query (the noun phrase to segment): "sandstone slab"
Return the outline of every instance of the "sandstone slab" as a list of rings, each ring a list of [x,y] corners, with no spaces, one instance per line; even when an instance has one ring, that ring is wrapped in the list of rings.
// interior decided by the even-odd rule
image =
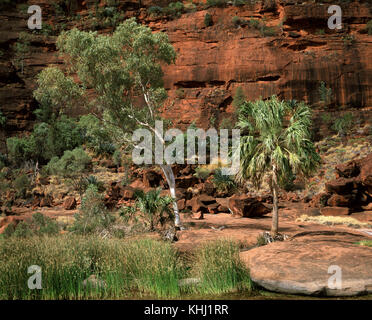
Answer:
[[[372,248],[360,246],[352,242],[334,241],[328,241],[322,240],[304,241],[297,240],[277,242],[241,253],[241,257],[250,270],[251,280],[268,290],[291,294],[338,296],[351,296],[372,293]],[[339,267],[341,271],[341,286],[337,288],[331,278],[335,273],[335,268]]]

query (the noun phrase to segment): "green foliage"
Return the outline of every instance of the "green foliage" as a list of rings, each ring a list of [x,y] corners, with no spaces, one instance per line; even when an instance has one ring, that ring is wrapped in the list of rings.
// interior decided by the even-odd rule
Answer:
[[[114,162],[115,165],[119,168],[122,164],[122,155],[120,150],[116,150],[113,154],[112,158]]]
[[[1,110],[0,111],[0,128],[4,128],[6,124],[7,119],[4,114],[3,114]]]
[[[237,244],[231,241],[225,240],[217,240],[212,242],[204,244],[196,251],[193,263],[193,270],[201,280],[200,286],[196,287],[195,290],[201,293],[218,294],[230,292],[237,289],[239,290],[246,289],[250,290],[252,286],[250,279],[248,270],[244,266],[239,257],[239,248]]]
[[[324,35],[325,34],[325,30],[323,29],[318,29],[316,33],[318,35]]]
[[[372,20],[368,21],[366,28],[366,29],[368,33],[368,35],[372,35]]]
[[[55,120],[63,110],[70,109],[78,104],[79,105],[83,104],[82,95],[82,91],[71,77],[66,77],[62,71],[55,67],[49,67],[44,69],[38,74],[37,79],[38,88],[34,91],[33,95],[40,105],[40,109],[36,113],[39,120],[45,122],[50,122]]]
[[[242,5],[246,4],[246,1],[244,0],[233,0],[233,5],[238,7],[240,6],[244,6]]]
[[[213,22],[212,15],[208,13],[206,13],[204,17],[204,24],[207,28],[208,27],[213,25]]]
[[[29,179],[26,174],[22,174],[15,179],[13,185],[16,191],[18,196],[22,198],[26,198],[27,193],[30,189],[31,188],[31,184]]]
[[[184,6],[182,2],[171,2],[167,7],[163,8],[163,13],[164,15],[172,17],[172,18],[176,18],[180,17],[184,9]]]
[[[222,174],[222,170],[219,168],[215,170],[213,177],[212,182],[215,188],[220,192],[229,193],[235,190],[236,189],[236,185],[234,180],[230,176]]]
[[[172,18],[176,18],[180,17],[185,8],[182,2],[170,2],[167,7],[152,6],[148,8],[148,12],[150,16],[157,17],[164,16],[168,16]],[[190,5],[188,8],[189,8],[190,11]]]
[[[311,114],[311,109],[303,103],[288,103],[280,100],[274,95],[270,100],[264,101],[260,100],[244,103],[239,110],[239,127],[247,133],[241,138],[240,152],[241,166],[237,177],[241,182],[245,179],[250,179],[258,189],[259,188],[266,174],[276,174],[280,181],[284,182],[292,175],[302,174],[306,176],[310,175],[316,169],[320,163],[320,159],[310,138]],[[289,122],[285,120],[289,118]],[[270,179],[274,179],[272,175]]]
[[[67,179],[81,195],[86,184],[82,178],[89,172],[91,165],[91,158],[86,154],[82,148],[76,148],[71,151],[65,151],[61,158],[53,157],[46,166],[45,170],[47,173],[61,176]]]
[[[170,205],[173,201],[171,197],[167,196],[160,196],[161,189],[154,189],[156,190],[151,190],[145,193],[141,190],[138,190],[135,195],[136,199],[135,207],[144,214],[145,219],[146,219],[149,226],[149,230],[153,231],[159,223],[162,225],[173,218],[173,213],[170,207]]]
[[[108,212],[104,204],[103,199],[103,195],[100,194],[98,189],[96,185],[92,184],[88,186],[88,187],[84,196],[82,200],[80,212],[75,215],[75,220],[73,225],[71,226],[70,231],[79,234],[83,235],[92,234],[99,234],[107,230],[112,226],[115,221],[115,217]]]
[[[349,35],[349,34],[347,35],[342,37],[343,42],[345,46],[352,46],[355,42],[356,41],[354,36],[353,35]]]
[[[33,214],[31,219],[19,222],[15,228],[13,224],[9,224],[4,235],[6,239],[10,237],[21,238],[28,238],[34,236],[44,236],[44,235],[48,236],[55,235],[59,233],[59,227],[57,222],[41,213],[37,212],[37,213]]]
[[[224,7],[227,3],[229,1],[225,0],[207,0],[207,5],[210,7]]]
[[[20,165],[27,160],[33,160],[45,163],[55,156],[61,156],[64,151],[73,149],[79,146],[83,143],[83,138],[80,130],[75,121],[65,116],[61,116],[59,119],[50,124],[43,122],[35,125],[32,133],[28,136],[22,137],[24,138],[12,137],[7,139],[7,146],[10,160],[16,165]]]
[[[195,173],[193,175],[199,179],[204,181],[205,180],[208,178],[211,173],[211,170],[206,167],[203,167],[199,166],[195,169]]]
[[[254,29],[259,30],[262,36],[264,37],[268,36],[272,36],[277,35],[277,31],[275,28],[266,26],[265,22],[263,21],[261,22],[260,20],[251,18],[248,22],[249,26]]]
[[[242,23],[242,19],[240,17],[236,16],[235,15],[232,19],[232,23],[236,26],[240,26]]]
[[[158,6],[150,6],[147,11],[148,11],[148,13],[152,16],[157,17],[162,15],[163,14],[163,10],[162,7]]]
[[[101,124],[100,120],[92,114],[81,116],[79,122],[79,127],[83,130],[84,139],[88,148],[94,151],[96,155],[112,155],[116,150],[115,146],[112,140],[112,136],[109,130],[105,126]]]
[[[332,129],[340,135],[346,135],[350,132],[353,127],[353,117],[352,113],[346,113],[341,117],[335,120],[334,125],[333,123]]]
[[[48,164],[48,168],[51,174],[60,174],[64,176],[74,175],[78,173],[82,173],[86,171],[91,163],[91,158],[86,154],[82,148],[76,148],[70,152],[69,150],[64,152],[63,156],[59,159],[55,157],[51,159],[51,160]]]
[[[225,129],[232,130],[235,126],[234,121],[235,120],[231,118],[233,117],[225,117],[227,118],[223,118],[220,124],[219,128],[221,129]]]
[[[332,122],[333,119],[330,113],[326,113],[322,114],[321,118],[324,123],[328,125]]]
[[[233,100],[233,105],[236,110],[241,106],[243,105],[246,100],[246,98],[243,91],[242,87],[238,86],[235,92],[235,94]]]
[[[332,89],[326,87],[326,83],[323,81],[322,80],[319,88],[320,100],[320,101],[324,103],[329,104],[332,100]]]
[[[163,87],[161,63],[169,64],[174,62],[176,54],[165,33],[152,33],[150,28],[136,23],[133,17],[118,26],[112,36],[99,35],[95,32],[86,32],[75,29],[66,32],[62,32],[57,41],[57,48],[66,56],[66,61],[73,71],[77,72],[84,88],[91,88],[97,99],[91,102],[106,111],[107,123],[122,132],[121,138],[127,142],[131,141],[127,134],[141,126],[139,122],[154,123],[156,114],[166,97],[166,92]],[[147,107],[133,109],[133,102],[143,90],[151,102],[151,113]]]
[[[31,36],[29,33],[25,32],[20,32],[18,38],[17,42],[14,44],[15,58],[13,61],[14,65],[18,68],[21,68],[21,72],[23,75],[24,69],[24,58],[25,60],[27,54],[30,50]]]

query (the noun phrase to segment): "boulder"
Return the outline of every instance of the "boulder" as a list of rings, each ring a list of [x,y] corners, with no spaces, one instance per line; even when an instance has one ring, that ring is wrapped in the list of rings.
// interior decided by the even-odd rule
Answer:
[[[52,207],[53,205],[53,197],[51,195],[47,195],[41,198],[39,206],[42,207]]]
[[[371,248],[355,245],[355,239],[351,242],[335,241],[332,236],[329,242],[323,239],[315,241],[294,240],[290,241],[276,242],[241,253],[241,259],[250,270],[250,276],[253,282],[268,290],[282,293],[291,294],[338,296],[351,296],[372,293],[372,252]],[[341,286],[337,288],[332,280],[337,270],[341,270]]]
[[[211,203],[213,204],[209,204],[207,207],[209,213],[214,214],[218,213],[218,209],[219,205],[216,203]]]
[[[350,203],[350,198],[352,198],[348,195],[343,195],[333,194],[328,200],[327,202],[328,206],[337,207],[348,207]]]
[[[7,216],[5,217],[1,217],[0,220],[0,234],[2,234],[4,232],[8,225],[13,224],[14,228],[15,227],[17,226],[19,222],[24,220],[24,218],[20,216]]]
[[[185,199],[181,199],[177,201],[177,204],[178,208],[180,211],[185,209],[186,205],[186,201]]]
[[[177,189],[178,188],[182,188],[186,189],[190,187],[194,187],[198,182],[198,180],[195,176],[191,175],[187,175],[189,176],[185,176],[177,177],[175,180]]]
[[[202,211],[197,211],[199,212],[194,213],[192,216],[193,219],[200,220],[204,219],[204,216]]]
[[[255,198],[244,195],[239,196],[234,196],[230,198],[228,206],[234,215],[244,217],[250,217],[248,218],[256,217],[260,217],[272,211],[261,202]]]
[[[130,200],[134,199],[134,197],[135,189],[129,186],[125,186],[127,187],[123,187],[121,190],[122,199],[126,200]]]
[[[70,197],[65,198],[64,202],[63,203],[63,208],[66,210],[72,210],[76,209],[77,204],[76,201],[75,197],[70,196]]]
[[[346,194],[350,194],[355,188],[356,187],[355,178],[339,178],[326,183],[325,187],[327,192],[330,193],[334,193],[342,195]]]
[[[159,173],[153,170],[145,170],[143,173],[143,184],[148,188],[155,188],[159,187],[161,182],[163,179],[162,175]]]
[[[327,216],[345,216],[349,215],[349,208],[345,207],[324,207],[320,209],[322,215]]]

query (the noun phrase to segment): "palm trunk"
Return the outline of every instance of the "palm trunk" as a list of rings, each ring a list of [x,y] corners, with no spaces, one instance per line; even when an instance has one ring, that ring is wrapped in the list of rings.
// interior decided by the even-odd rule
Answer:
[[[173,207],[175,218],[175,226],[180,228],[181,224],[180,217],[177,203],[176,194],[176,190],[175,179],[173,171],[170,165],[161,165],[161,169],[162,169],[166,178],[167,182],[169,186],[171,196],[173,199]]]
[[[272,236],[273,236],[277,235],[278,231],[278,188],[277,175],[276,168],[277,167],[273,166],[272,180],[273,198],[273,203],[272,222],[271,232]]]

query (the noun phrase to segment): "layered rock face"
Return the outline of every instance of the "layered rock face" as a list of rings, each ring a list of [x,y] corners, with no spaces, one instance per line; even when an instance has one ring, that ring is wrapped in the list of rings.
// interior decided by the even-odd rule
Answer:
[[[165,66],[165,85],[169,92],[169,99],[164,109],[164,115],[174,120],[176,127],[185,128],[193,121],[199,126],[204,128],[219,124],[233,112],[232,102],[236,87],[241,86],[247,98],[251,100],[276,94],[285,99],[305,100],[321,111],[319,87],[322,80],[333,90],[330,105],[336,109],[340,107],[363,109],[363,119],[368,121],[372,99],[372,37],[366,33],[366,23],[371,19],[372,5],[370,1],[325,1],[321,3],[290,0],[252,1],[247,0],[245,5],[237,7],[228,3],[222,8],[197,6],[197,11],[184,13],[177,19],[150,17],[146,9],[155,5],[165,6],[171,1],[144,1],[140,2],[118,1],[118,8],[126,17],[137,16],[138,20],[149,25],[155,31],[166,32],[177,51],[178,55],[175,65]],[[0,27],[0,47],[3,53],[0,65],[0,102],[1,108],[9,120],[6,128],[8,135],[31,129],[33,124],[33,111],[38,105],[32,97],[37,73],[48,65],[61,63],[55,53],[55,37],[35,36],[31,43],[31,48],[25,59],[26,67],[23,74],[11,62],[14,58],[13,44],[17,41],[20,31],[27,31],[27,15],[15,7],[1,12],[0,18],[3,22]],[[329,5],[339,3],[343,10],[342,30],[329,30],[327,25]],[[43,19],[56,22],[50,1],[38,1],[43,10]],[[268,33],[264,36],[260,30],[247,23],[251,18],[258,19],[274,30],[274,34]],[[76,6],[70,9],[82,15],[88,15],[86,9],[92,7],[91,1],[76,1]],[[203,19],[208,12],[212,18],[212,25],[206,26]],[[78,22],[66,21],[68,29]],[[236,15],[243,23],[232,22]],[[111,32],[107,28],[101,32]]]

